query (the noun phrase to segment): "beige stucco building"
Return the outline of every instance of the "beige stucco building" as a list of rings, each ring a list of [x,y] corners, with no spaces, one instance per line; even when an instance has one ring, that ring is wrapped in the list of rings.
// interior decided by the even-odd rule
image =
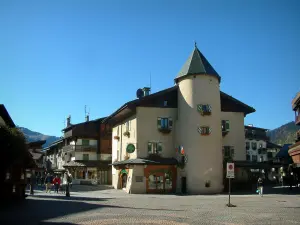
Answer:
[[[256,111],[253,108],[220,91],[220,84],[221,78],[195,45],[195,48],[175,80],[175,86],[150,95],[148,88],[138,91],[138,99],[126,103],[115,112],[104,120],[104,123],[109,123],[113,125],[112,158],[112,183],[115,189],[123,189],[129,193],[165,193],[174,192],[196,194],[207,194],[220,193],[223,189],[223,159],[227,157],[237,160],[246,160],[244,125],[244,117],[248,114]]]

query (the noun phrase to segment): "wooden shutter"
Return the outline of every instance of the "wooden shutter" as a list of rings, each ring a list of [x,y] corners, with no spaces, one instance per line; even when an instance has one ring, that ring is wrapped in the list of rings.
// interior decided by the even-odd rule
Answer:
[[[226,125],[225,128],[226,131],[229,131],[230,126],[229,125],[229,121],[227,119],[225,125]]]
[[[152,153],[152,143],[150,142],[148,142],[148,153]]]
[[[156,148],[157,152],[160,152],[158,153],[162,152],[162,143],[157,143],[157,150]]]
[[[172,129],[173,123],[173,121],[171,117],[169,118],[168,119],[168,124],[169,122],[168,126],[169,124],[169,129]]]
[[[157,125],[158,129],[161,129],[161,118],[157,118]]]

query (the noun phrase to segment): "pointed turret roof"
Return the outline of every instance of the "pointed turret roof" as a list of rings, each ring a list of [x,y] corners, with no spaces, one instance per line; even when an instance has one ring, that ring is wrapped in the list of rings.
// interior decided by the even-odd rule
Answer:
[[[178,82],[178,79],[189,75],[202,75],[200,74],[211,75],[217,77],[220,83],[221,78],[217,72],[214,69],[205,57],[199,50],[196,43],[195,42],[195,47],[192,53],[187,60],[179,73],[175,79],[175,82]]]

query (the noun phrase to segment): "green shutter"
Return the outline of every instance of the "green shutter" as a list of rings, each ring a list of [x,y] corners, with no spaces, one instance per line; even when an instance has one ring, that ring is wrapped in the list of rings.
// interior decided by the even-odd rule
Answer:
[[[157,123],[158,129],[161,129],[161,118],[157,118]]]
[[[230,121],[226,120],[226,125],[225,129],[228,130],[229,130],[230,126],[229,128],[229,122]]]
[[[148,153],[152,153],[152,143],[150,142],[148,142]]]
[[[173,123],[173,121],[171,117],[168,119],[169,127],[169,129],[172,129]]]
[[[157,143],[157,152],[162,152],[162,143]]]

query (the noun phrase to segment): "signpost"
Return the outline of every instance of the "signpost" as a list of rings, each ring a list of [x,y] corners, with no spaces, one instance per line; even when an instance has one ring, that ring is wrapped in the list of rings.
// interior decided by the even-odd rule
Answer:
[[[235,206],[231,204],[230,201],[231,184],[231,179],[235,177],[234,170],[234,163],[227,163],[227,174],[226,176],[229,180],[229,190],[228,188],[229,196],[229,201],[227,205],[228,207],[232,207]]]

